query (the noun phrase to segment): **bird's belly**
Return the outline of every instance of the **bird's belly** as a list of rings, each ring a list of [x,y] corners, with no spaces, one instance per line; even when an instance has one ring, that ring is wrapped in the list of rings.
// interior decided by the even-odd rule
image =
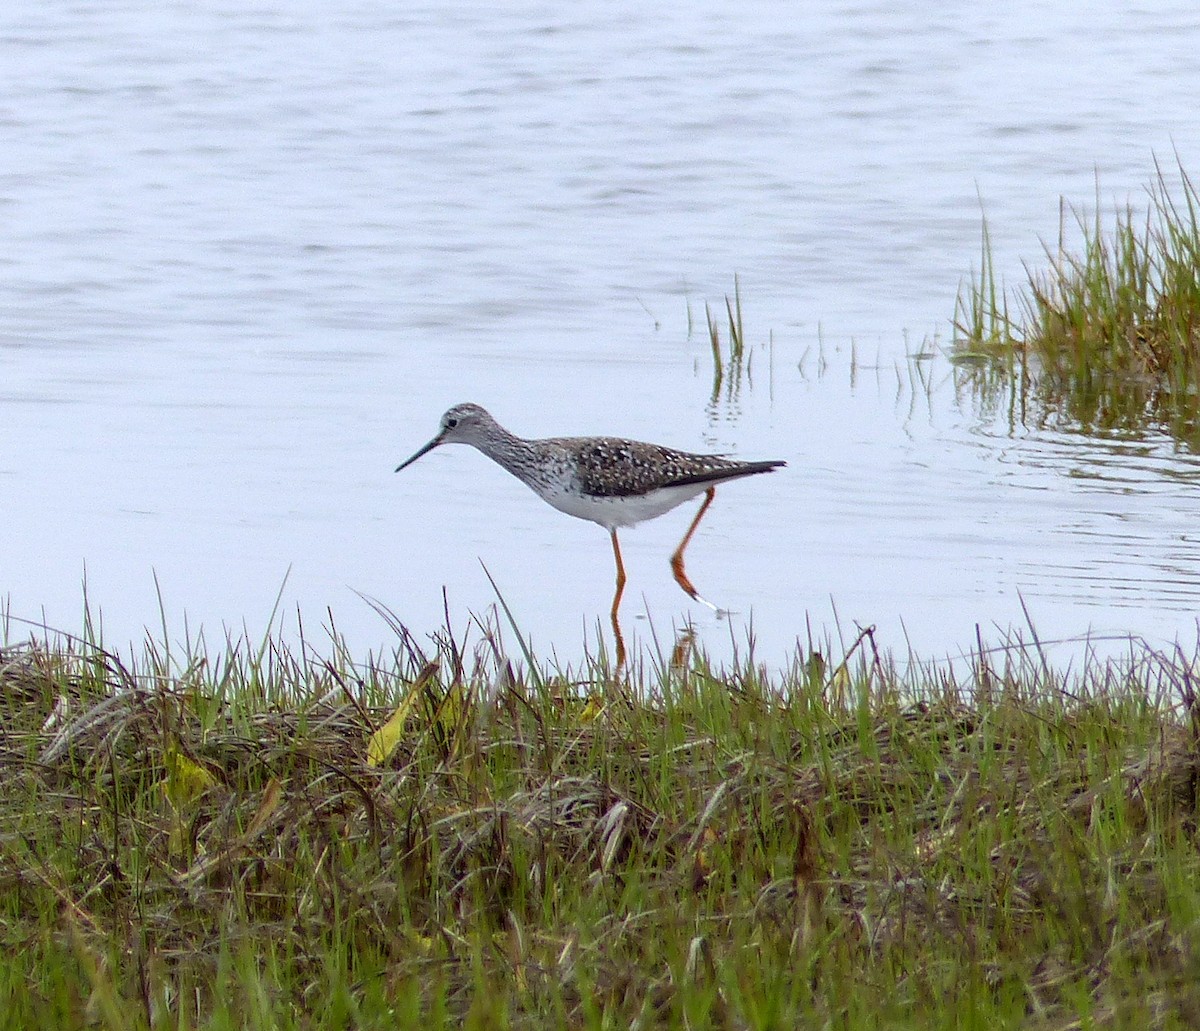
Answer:
[[[652,519],[705,492],[712,484],[688,484],[661,488],[645,495],[602,496],[563,491],[538,491],[543,499],[558,510],[575,517],[595,522],[610,530],[631,526],[646,520]]]

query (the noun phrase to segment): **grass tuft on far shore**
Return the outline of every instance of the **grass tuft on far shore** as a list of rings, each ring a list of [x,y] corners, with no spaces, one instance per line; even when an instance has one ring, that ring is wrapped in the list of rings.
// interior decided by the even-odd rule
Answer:
[[[1041,409],[1057,413],[1088,430],[1139,429],[1149,422],[1160,424],[1178,438],[1195,442],[1200,436],[1200,197],[1182,166],[1174,185],[1159,166],[1147,192],[1147,210],[1140,217],[1130,204],[1117,210],[1111,228],[1104,225],[1099,197],[1092,218],[1063,206],[1057,246],[1046,246],[1047,268],[1027,271],[1026,284],[1012,294],[997,280],[986,223],[980,272],[960,292],[956,308],[954,360],[964,365],[1007,373],[1009,384],[1020,388],[1022,402],[1036,401]],[[1077,250],[1067,243],[1071,234],[1081,238]]]

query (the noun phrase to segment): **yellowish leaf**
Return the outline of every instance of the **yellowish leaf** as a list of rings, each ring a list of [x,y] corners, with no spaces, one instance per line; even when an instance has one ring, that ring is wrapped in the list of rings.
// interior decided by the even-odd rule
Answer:
[[[217,778],[207,769],[192,759],[176,746],[172,745],[167,748],[164,754],[166,774],[161,784],[164,795],[169,804],[178,812],[185,811],[207,791],[218,783]]]
[[[404,931],[406,940],[411,945],[423,955],[428,956],[433,953],[435,946],[435,940],[430,936],[423,935],[411,930]]]
[[[594,694],[589,697],[585,706],[579,716],[579,722],[584,724],[594,722],[605,711],[605,704],[599,695]]]
[[[419,676],[410,687],[392,715],[385,724],[372,734],[367,743],[367,764],[372,767],[381,765],[391,757],[402,739],[404,728],[424,687],[424,680]]]
[[[442,734],[442,740],[446,742],[452,741],[456,735],[459,727],[463,720],[466,707],[466,701],[464,697],[464,688],[461,682],[455,682],[449,688],[437,707],[435,720]]]

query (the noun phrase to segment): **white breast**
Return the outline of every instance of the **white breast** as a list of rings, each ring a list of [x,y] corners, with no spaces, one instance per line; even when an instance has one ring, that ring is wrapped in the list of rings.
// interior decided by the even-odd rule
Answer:
[[[595,522],[609,530],[632,526],[661,515],[681,504],[704,493],[712,484],[688,484],[657,489],[647,495],[613,497],[609,496],[601,497],[560,490],[534,488],[543,499],[558,510],[575,517]]]

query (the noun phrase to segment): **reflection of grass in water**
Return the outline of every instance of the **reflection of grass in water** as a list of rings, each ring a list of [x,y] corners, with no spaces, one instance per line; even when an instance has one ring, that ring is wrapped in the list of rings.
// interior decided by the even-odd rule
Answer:
[[[1195,822],[1200,764],[1191,659],[1132,647],[1126,662],[1087,661],[1069,673],[1055,669],[1038,643],[983,650],[953,665],[894,664],[865,629],[849,647],[800,648],[788,672],[771,676],[748,655],[719,670],[693,648],[681,669],[664,657],[618,677],[600,659],[532,672],[485,620],[471,641],[446,629],[424,647],[392,617],[396,651],[354,663],[340,644],[328,660],[282,643],[150,646],[139,660],[89,647],[45,644],[0,650],[0,895],[6,951],[0,981],[9,1026],[196,1027],[583,1027],[1028,1026],[1173,1026],[1190,1026],[1200,1008],[1195,930],[1200,898]]]
[[[735,391],[740,385],[745,354],[744,335],[739,279],[735,273],[734,282],[734,298],[732,302],[727,294],[725,298],[725,307],[728,320],[729,352],[727,360],[722,354],[719,323],[714,320],[709,305],[705,304],[706,319],[713,359],[713,399],[717,399],[722,382],[728,374],[731,390]]]
[[[955,361],[1020,390],[1022,404],[1030,400],[1089,429],[1139,428],[1148,420],[1162,423],[1177,437],[1195,440],[1200,432],[1200,195],[1182,168],[1177,196],[1159,167],[1148,191],[1149,210],[1140,220],[1131,207],[1117,210],[1113,227],[1106,230],[1098,208],[1091,221],[1075,210],[1063,210],[1057,247],[1046,247],[1048,269],[1028,272],[1025,286],[1012,297],[996,279],[986,221],[980,271],[959,294],[955,323]],[[1067,251],[1068,215],[1083,236],[1078,252]]]
[[[721,316],[714,317],[709,304],[705,301],[705,316],[712,361],[712,385],[711,402],[715,404],[721,400],[722,388],[727,402],[736,400],[743,383],[751,386],[751,356],[745,341],[739,277],[735,273],[733,299],[726,295],[724,301],[728,342],[727,347],[722,344]],[[693,324],[690,305],[688,311],[688,329],[690,338]]]

